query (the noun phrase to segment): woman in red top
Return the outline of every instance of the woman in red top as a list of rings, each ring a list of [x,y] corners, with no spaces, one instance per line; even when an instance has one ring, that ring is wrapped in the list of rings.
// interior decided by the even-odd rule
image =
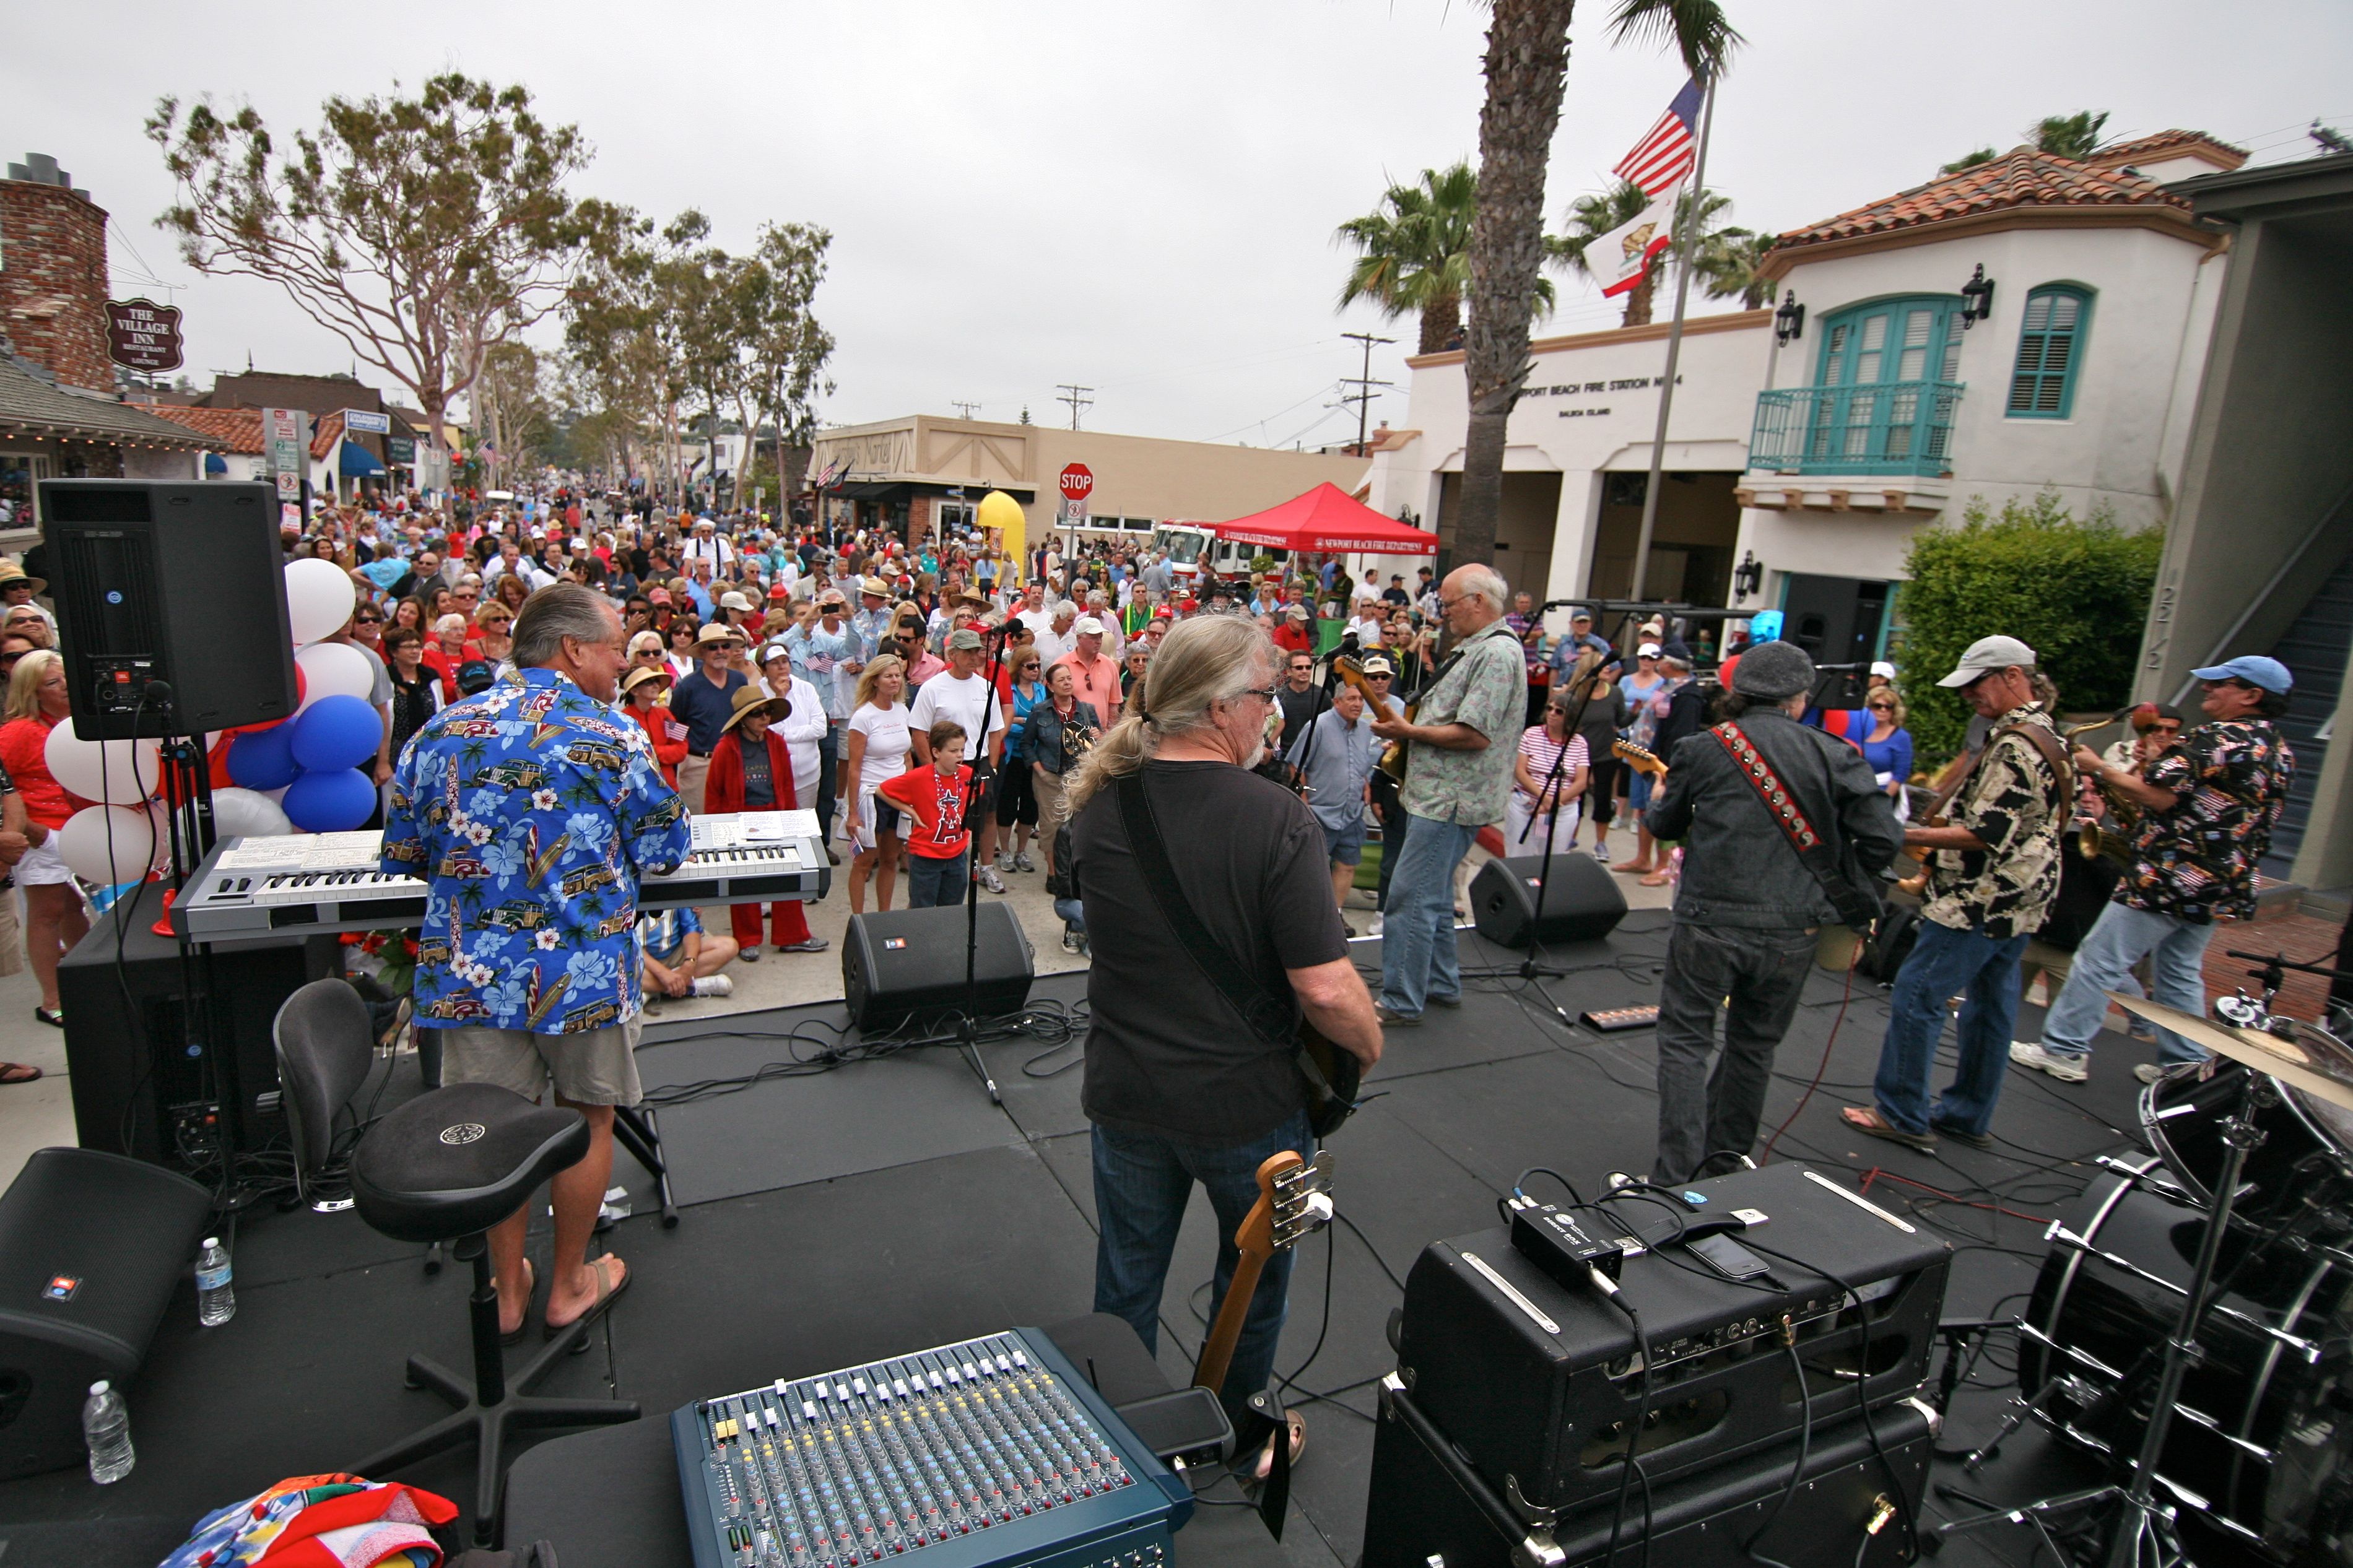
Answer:
[[[20,658],[7,687],[6,721],[0,724],[0,763],[24,803],[28,822],[25,834],[31,844],[15,867],[15,878],[26,895],[26,950],[42,991],[37,1020],[62,1028],[57,974],[59,961],[90,930],[79,890],[57,849],[55,835],[76,812],[90,804],[65,790],[49,773],[44,756],[50,730],[69,712],[69,690],[61,658],[43,649]]]
[[[665,781],[676,789],[678,763],[688,754],[687,728],[674,718],[665,700],[673,680],[666,663],[658,662],[631,669],[621,683],[626,712],[646,731]]]
[[[769,726],[791,713],[789,699],[765,697],[757,685],[747,685],[733,692],[733,710],[712,752],[705,784],[705,814],[796,809],[792,763],[785,742]],[[828,943],[810,934],[800,901],[776,901],[770,906],[770,922],[775,947],[780,952],[822,952]],[[759,903],[730,905],[731,923],[744,962],[754,962],[759,955],[761,915]]]

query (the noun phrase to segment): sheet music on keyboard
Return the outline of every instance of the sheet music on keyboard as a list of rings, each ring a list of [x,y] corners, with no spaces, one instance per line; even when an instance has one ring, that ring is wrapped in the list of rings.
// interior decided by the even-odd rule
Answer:
[[[297,869],[306,872],[375,869],[381,856],[381,833],[374,829],[311,835],[289,835],[239,839],[235,847],[223,851],[217,862],[217,870]]]
[[[798,839],[819,839],[818,817],[813,810],[793,810],[695,816],[691,821],[691,849],[697,853]]]

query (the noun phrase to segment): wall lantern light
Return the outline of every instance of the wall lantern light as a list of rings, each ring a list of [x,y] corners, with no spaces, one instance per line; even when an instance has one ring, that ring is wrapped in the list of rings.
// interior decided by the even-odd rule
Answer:
[[[1984,266],[1980,263],[1976,266],[1972,278],[1960,289],[1963,300],[1961,321],[1965,331],[1989,315],[1996,285],[1985,277]]]
[[[1761,584],[1763,568],[1754,556],[1753,551],[1745,551],[1743,559],[1736,568],[1734,577],[1736,598],[1744,600],[1757,592]]]
[[[1773,319],[1777,345],[1783,346],[1802,337],[1806,308],[1795,301],[1793,289],[1786,291],[1784,300],[1776,311]]]

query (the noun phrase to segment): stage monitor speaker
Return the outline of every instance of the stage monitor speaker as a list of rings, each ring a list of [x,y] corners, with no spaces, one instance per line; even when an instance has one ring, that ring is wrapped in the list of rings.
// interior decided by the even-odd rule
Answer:
[[[192,1181],[148,1164],[95,1151],[50,1147],[35,1152],[0,1200],[0,1479],[68,1468],[85,1456],[80,1415],[90,1384],[101,1378],[123,1387],[140,1367],[164,1312],[192,1265],[212,1215],[211,1194]]]
[[[1507,947],[1525,948],[1532,944],[1599,940],[1609,935],[1628,912],[1624,895],[1611,872],[1586,854],[1563,847],[1552,855],[1547,882],[1544,856],[1525,856],[1487,862],[1473,877],[1470,892],[1473,921],[1480,936]]]
[[[42,481],[38,488],[76,732],[87,738],[184,735],[284,720],[295,712],[297,698],[275,490],[259,483],[67,479]]]
[[[845,935],[842,956],[845,999],[853,1021],[862,1033],[878,1035],[911,1024],[928,1025],[965,1011],[968,911],[960,902],[953,906],[853,915]],[[976,1018],[988,1018],[1018,1012],[1025,1005],[1034,974],[1032,949],[1008,904],[991,900],[979,905],[974,972],[976,994],[970,1005]]]

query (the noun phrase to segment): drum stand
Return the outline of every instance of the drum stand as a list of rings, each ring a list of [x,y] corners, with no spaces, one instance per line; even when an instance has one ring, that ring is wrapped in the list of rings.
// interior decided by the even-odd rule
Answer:
[[[2222,1243],[2229,1233],[2246,1156],[2264,1141],[2253,1115],[2273,1098],[2271,1079],[2249,1071],[2237,1108],[2219,1129],[2226,1151],[2216,1195],[2177,1324],[2167,1343],[2144,1436],[2127,1484],[2115,1482],[1953,1521],[1938,1528],[1938,1539],[2001,1521],[2030,1522],[2060,1563],[2089,1562],[2070,1552],[2050,1527],[2052,1516],[2092,1511],[2114,1502],[2117,1518],[2103,1561],[2104,1568],[2185,1568],[2189,1562],[2176,1531],[2174,1505],[2157,1500],[2158,1471],[2182,1384],[2190,1367],[2204,1357],[2195,1337],[2207,1310]]]

